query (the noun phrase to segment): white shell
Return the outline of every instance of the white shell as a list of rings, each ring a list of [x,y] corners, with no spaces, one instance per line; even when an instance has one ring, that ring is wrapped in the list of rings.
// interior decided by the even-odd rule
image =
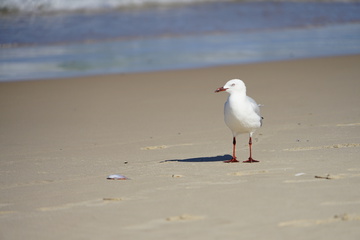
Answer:
[[[295,174],[295,176],[301,176],[306,174],[304,173],[299,173]]]
[[[129,179],[125,176],[117,174],[114,174],[110,175],[106,178],[109,180],[125,180]]]

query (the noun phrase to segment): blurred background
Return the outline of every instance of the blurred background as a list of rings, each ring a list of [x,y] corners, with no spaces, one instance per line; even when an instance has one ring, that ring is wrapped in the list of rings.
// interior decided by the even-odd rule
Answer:
[[[50,78],[82,76],[100,74],[124,73],[205,67],[209,66],[316,57],[355,54],[360,54],[360,1],[246,1],[176,0],[0,0],[0,81],[11,81]]]

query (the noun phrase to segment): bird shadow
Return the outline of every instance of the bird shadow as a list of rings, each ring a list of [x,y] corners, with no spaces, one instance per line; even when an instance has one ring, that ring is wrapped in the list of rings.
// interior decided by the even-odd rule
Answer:
[[[162,163],[165,162],[189,162],[187,163],[196,162],[217,162],[229,160],[233,157],[232,156],[228,154],[224,154],[226,155],[221,155],[209,157],[199,157],[195,158],[179,159],[166,160],[162,161]]]

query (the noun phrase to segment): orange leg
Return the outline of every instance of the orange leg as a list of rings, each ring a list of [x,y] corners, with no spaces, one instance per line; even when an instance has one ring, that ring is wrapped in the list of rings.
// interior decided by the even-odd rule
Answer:
[[[249,147],[250,155],[248,160],[246,161],[242,161],[245,163],[260,162],[258,161],[253,159],[252,156],[252,138],[250,135],[249,140]]]
[[[238,162],[239,162],[236,158],[236,139],[237,138],[233,137],[233,156],[231,160],[224,161],[225,163]]]

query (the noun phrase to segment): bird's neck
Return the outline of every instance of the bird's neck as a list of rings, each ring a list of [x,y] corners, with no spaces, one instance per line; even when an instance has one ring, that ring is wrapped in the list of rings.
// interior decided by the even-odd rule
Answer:
[[[246,98],[246,93],[244,92],[234,92],[230,94],[229,99],[231,101],[238,101],[242,100]]]

